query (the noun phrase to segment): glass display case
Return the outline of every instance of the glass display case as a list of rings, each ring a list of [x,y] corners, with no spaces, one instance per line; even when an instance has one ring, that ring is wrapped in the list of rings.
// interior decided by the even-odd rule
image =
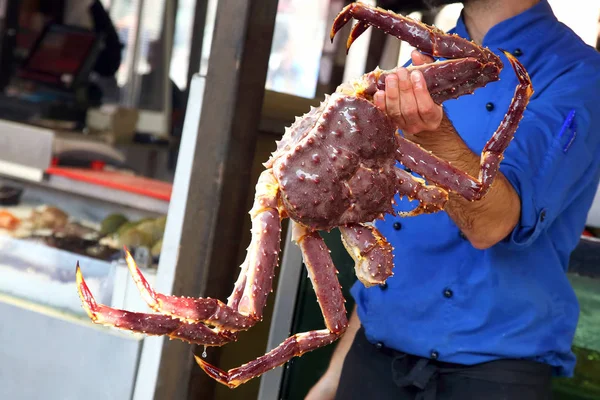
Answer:
[[[125,269],[122,246],[127,245],[141,266],[153,276],[157,264],[162,236],[165,216],[155,212],[124,207],[97,199],[89,198],[34,184],[1,178],[0,185],[5,195],[10,190],[19,191],[16,199],[3,198],[0,207],[0,293],[79,318],[87,318],[77,293],[75,281],[75,266],[79,264],[90,288],[99,303],[111,305],[116,302],[122,303],[128,289],[129,276],[121,274]],[[71,187],[76,186],[76,182],[71,182]]]
[[[129,221],[133,226],[139,221],[154,221],[162,215],[158,212],[119,204],[118,191],[100,189],[101,195],[84,194],[79,181],[64,179],[62,188],[52,180],[33,182],[3,177],[0,181],[0,255],[0,314],[5,323],[0,331],[0,397],[18,400],[43,397],[49,399],[86,398],[91,400],[130,399],[135,386],[134,377],[139,366],[144,336],[98,326],[92,323],[81,305],[75,278],[75,267],[79,263],[87,283],[97,302],[119,308],[147,312],[148,308],[141,298],[129,274],[118,245],[104,243],[96,236],[99,231],[104,239],[111,237],[118,224],[112,216],[121,215],[120,222]],[[152,284],[156,281],[156,265],[147,246],[132,246],[133,254],[144,268],[143,272]],[[111,384],[100,384],[90,391],[88,384],[99,376]],[[25,384],[23,377],[37,376],[35,385]],[[39,366],[44,367],[44,373],[40,373]]]

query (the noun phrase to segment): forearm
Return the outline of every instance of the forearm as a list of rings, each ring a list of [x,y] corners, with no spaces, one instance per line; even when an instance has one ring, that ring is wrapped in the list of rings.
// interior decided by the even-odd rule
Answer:
[[[356,333],[360,326],[360,322],[356,310],[355,306],[349,320],[349,324],[344,334],[338,342],[330,361],[327,371],[310,390],[304,400],[333,400],[335,396],[338,387],[345,358],[354,340]]]
[[[395,74],[388,74],[385,79],[385,91],[378,91],[374,96],[374,104],[386,113],[403,132],[406,138],[420,145],[476,179],[479,177],[480,163],[480,155],[473,153],[463,141],[443,111],[442,107],[433,102],[421,72],[414,70],[409,75],[407,69],[399,68]],[[499,171],[487,194],[479,201],[470,201],[451,193],[445,209],[474,247],[484,249],[494,245],[506,237],[515,228],[520,216],[520,199],[511,184]],[[426,61],[419,52],[413,51],[412,56],[415,66],[434,61],[428,57]]]
[[[360,323],[355,306],[351,314],[348,327],[347,327],[346,331],[339,341],[330,360],[329,366],[327,372],[330,377],[334,379],[339,380],[345,358],[354,340],[356,333],[360,327]]]
[[[511,184],[499,171],[489,191],[482,199],[475,201],[469,201],[458,195],[451,193],[445,209],[448,214],[472,244],[475,248],[484,249],[492,246],[506,237],[514,228],[518,222],[520,215],[520,199]],[[406,136],[411,140],[475,178],[479,177],[480,163],[480,156],[471,151],[461,138],[454,128],[450,120],[445,115],[438,129],[430,132],[426,131]]]

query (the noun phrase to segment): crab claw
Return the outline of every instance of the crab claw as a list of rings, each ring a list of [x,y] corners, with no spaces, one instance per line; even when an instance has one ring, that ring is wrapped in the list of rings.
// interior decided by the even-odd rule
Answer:
[[[499,70],[502,69],[502,63],[499,57],[488,49],[480,47],[474,43],[456,35],[449,35],[438,29],[412,19],[378,7],[374,7],[356,1],[346,6],[334,20],[330,33],[331,41],[340,29],[353,18],[360,22],[353,28],[347,42],[348,49],[355,40],[371,26],[375,27],[408,43],[426,54],[436,57],[442,57],[452,59],[470,57],[477,59],[483,63],[489,63]]]

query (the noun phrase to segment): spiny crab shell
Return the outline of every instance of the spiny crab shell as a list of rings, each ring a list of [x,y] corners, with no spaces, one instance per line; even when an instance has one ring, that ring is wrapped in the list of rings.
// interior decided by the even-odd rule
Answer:
[[[329,230],[338,226],[375,220],[392,211],[392,200],[396,191],[395,152],[397,147],[395,137],[395,126],[388,116],[374,105],[361,91],[349,94],[341,90],[329,96],[318,106],[297,120],[286,132],[269,161],[263,165],[268,168],[272,168],[279,185],[281,201],[289,217],[315,230]]]

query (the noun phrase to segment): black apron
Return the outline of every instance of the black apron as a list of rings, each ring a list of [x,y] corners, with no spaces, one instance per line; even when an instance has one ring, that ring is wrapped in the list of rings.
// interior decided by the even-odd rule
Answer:
[[[415,356],[372,344],[366,338],[361,326],[345,359],[338,389],[336,400],[368,399],[379,400],[393,399],[398,400],[444,400],[448,399],[471,400],[501,400],[551,400],[551,389],[552,369],[549,365],[527,360],[499,360],[470,366],[443,362]]]

